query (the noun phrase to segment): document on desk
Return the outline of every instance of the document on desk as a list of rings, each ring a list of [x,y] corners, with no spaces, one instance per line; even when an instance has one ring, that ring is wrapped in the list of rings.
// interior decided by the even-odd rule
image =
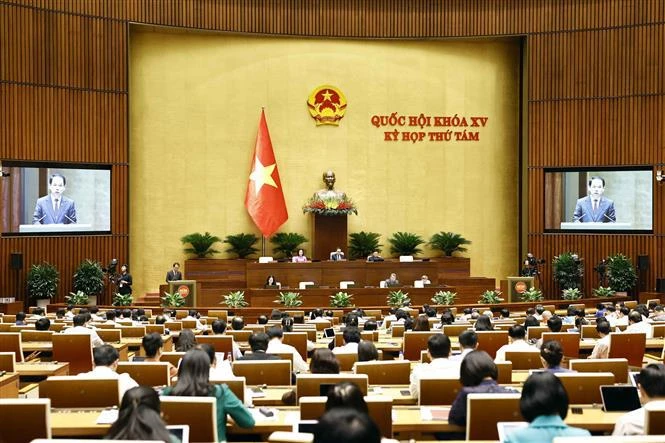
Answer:
[[[119,413],[119,409],[107,409],[102,411],[96,421],[96,424],[100,425],[105,424],[112,424],[116,422],[118,418]]]
[[[421,419],[424,421],[434,421],[447,420],[450,411],[450,407],[426,407],[424,406],[420,408]]]

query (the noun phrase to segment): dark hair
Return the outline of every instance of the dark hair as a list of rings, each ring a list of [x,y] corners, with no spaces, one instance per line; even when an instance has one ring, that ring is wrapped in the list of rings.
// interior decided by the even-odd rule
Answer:
[[[580,330],[581,330],[581,326],[589,324],[588,323],[588,321],[583,317],[579,317],[575,319],[575,327]]]
[[[78,314],[73,317],[73,326],[84,326],[86,322],[86,315],[84,314]],[[18,319],[18,314],[17,316],[17,321]]]
[[[227,327],[227,323],[223,320],[217,319],[212,322],[211,327],[214,334],[223,334],[225,331]]]
[[[454,315],[449,311],[447,311],[441,314],[441,324],[445,325],[449,325],[453,324],[455,319]]]
[[[447,358],[450,354],[451,346],[451,342],[449,338],[445,334],[437,333],[430,336],[427,343],[428,350],[430,354],[433,359],[438,358]]]
[[[577,309],[573,305],[569,305],[567,308],[567,314],[568,316],[572,316],[576,315]]]
[[[271,274],[267,276],[266,280],[265,285],[275,285],[276,281],[275,276]],[[272,278],[272,284],[270,281]]]
[[[611,330],[611,327],[609,322],[604,320],[598,320],[596,324],[596,329],[598,333],[601,333],[605,335],[609,334]]]
[[[338,374],[340,370],[339,362],[330,349],[316,349],[312,355],[310,362],[310,373],[327,374]]]
[[[540,322],[535,317],[535,316],[530,315],[525,318],[524,324],[524,328],[528,330],[528,327],[535,326],[540,326]]]
[[[54,178],[59,177],[61,178],[63,182],[63,186],[66,186],[66,180],[65,176],[59,173],[54,173],[49,176],[49,185],[51,185]]]
[[[541,304],[537,304],[535,308],[535,312],[539,314],[540,316],[544,311],[545,309],[543,305]]]
[[[366,321],[363,327],[363,330],[366,331],[374,331],[378,330],[378,325],[376,321],[372,320],[367,320],[369,321]]]
[[[242,317],[233,317],[231,325],[233,330],[242,330],[244,327],[244,321]]]
[[[194,309],[190,309],[188,312],[188,316],[190,316],[198,319],[200,316],[197,310]]]
[[[561,419],[565,419],[567,415],[569,403],[568,396],[564,387],[558,377],[547,371],[532,373],[525,382],[522,391],[520,401],[520,411],[525,420],[531,422],[539,416],[558,415]]]
[[[38,331],[45,331],[49,330],[50,326],[51,323],[49,319],[45,317],[44,317],[37,319],[35,323],[35,330]]]
[[[348,408],[333,408],[325,413],[320,419],[314,430],[314,443],[337,443],[341,442],[350,443],[379,443],[381,440],[381,435],[377,426],[367,414],[361,413],[354,409]]]
[[[373,342],[367,340],[363,340],[359,343],[358,350],[358,362],[371,361],[378,360],[378,352]]]
[[[639,312],[635,310],[631,311],[628,317],[630,322],[637,323],[641,322],[642,320],[642,314]]]
[[[93,348],[93,358],[95,366],[108,366],[112,364],[119,359],[119,353],[113,346],[108,344],[106,344]]]
[[[272,320],[281,320],[282,318],[282,313],[278,309],[274,309],[271,311],[270,318]]]
[[[639,379],[639,383],[649,397],[661,397],[665,396],[665,368],[661,365],[653,364],[649,364],[640,371]]]
[[[404,319],[405,320],[410,317],[409,313],[406,311],[402,309],[397,309],[395,313],[396,320]]]
[[[44,309],[43,307],[37,307],[33,309],[32,314],[34,315],[38,315],[42,316],[45,314]]]
[[[178,369],[178,380],[175,386],[172,390],[172,395],[179,396],[209,396],[213,391],[213,387],[209,382],[209,375],[211,363],[209,356],[205,351],[198,349],[189,349],[182,359]]]
[[[170,435],[163,422],[160,415],[160,400],[156,391],[150,387],[142,386],[137,386],[126,391],[122,399],[117,419],[110,428],[106,436],[107,439],[116,440],[147,440],[170,441]]]
[[[334,408],[350,408],[368,415],[369,411],[362,392],[356,384],[351,382],[346,381],[337,384],[329,390],[325,409],[328,411]]]
[[[177,265],[179,267],[180,267],[180,263],[178,262],[174,262],[172,266],[173,267],[175,267]]]
[[[411,317],[409,317],[404,320],[404,327],[405,331],[412,330],[413,330],[415,322],[413,318]]]
[[[252,352],[262,351],[266,352],[270,338],[267,334],[262,332],[261,332],[251,334],[248,341]]]
[[[588,181],[588,186],[590,187],[594,179],[595,180],[601,180],[603,188],[604,186],[605,188],[605,179],[600,176],[591,176]]]
[[[532,307],[526,309],[526,315],[528,316],[532,316],[537,313],[536,309]],[[541,312],[540,314],[542,314]]]
[[[416,331],[430,331],[429,319],[428,318],[425,314],[420,314],[416,319],[415,324],[413,330]]]
[[[269,339],[277,338],[282,339],[283,337],[283,330],[279,327],[275,326],[268,328],[267,333]]]
[[[502,308],[500,311],[500,313],[501,317],[505,318],[509,318],[510,316],[510,311],[506,308]]]
[[[211,344],[207,343],[203,343],[201,344],[197,344],[195,348],[196,349],[204,351],[208,356],[210,360],[210,364],[212,365],[216,358],[216,355],[214,347]]]
[[[176,344],[176,352],[186,352],[194,348],[197,343],[195,335],[190,329],[183,329],[179,335],[178,341]]]
[[[550,340],[543,343],[540,351],[540,355],[545,361],[548,368],[558,367],[563,359],[563,350],[560,343],[555,340]]]
[[[464,349],[467,348],[475,349],[478,342],[478,337],[475,331],[471,330],[465,330],[458,337],[460,348]]]
[[[116,316],[114,310],[110,310],[105,313],[107,321],[108,320],[114,320]]]
[[[358,327],[359,323],[357,314],[352,312],[352,313],[347,314],[347,315],[344,320],[344,324],[348,327]]]
[[[508,333],[510,338],[515,339],[524,339],[526,335],[526,329],[521,325],[514,325],[509,328]]]
[[[257,320],[257,323],[260,325],[264,325],[268,323],[268,317],[265,315],[260,315]]]
[[[142,346],[145,350],[146,356],[150,358],[155,357],[158,352],[163,346],[163,340],[160,334],[156,332],[145,334],[142,340]]]
[[[282,329],[285,332],[292,332],[293,330],[294,319],[287,315],[281,319],[281,323]]]
[[[467,387],[478,386],[485,378],[490,377],[494,380],[496,380],[498,376],[498,370],[496,365],[492,358],[484,351],[470,351],[464,358],[460,366],[460,381],[462,385]]]
[[[359,343],[361,339],[361,335],[360,332],[357,327],[346,327],[343,332],[343,339],[345,343]]]
[[[436,317],[437,313],[435,309],[429,306],[426,308],[424,313],[429,317]]]
[[[66,312],[65,309],[61,308],[56,311],[56,318],[60,318],[64,316]]]
[[[489,331],[494,329],[490,319],[489,316],[483,314],[478,317],[475,324],[475,330],[478,331]]]
[[[155,324],[160,325],[161,325],[165,324],[167,320],[165,316],[161,315],[159,315],[155,317]]]
[[[629,308],[625,306],[621,306],[620,311],[623,315],[628,315],[630,314],[630,310]]]
[[[551,332],[560,332],[562,327],[562,321],[561,319],[558,315],[554,315],[547,320],[547,325]]]

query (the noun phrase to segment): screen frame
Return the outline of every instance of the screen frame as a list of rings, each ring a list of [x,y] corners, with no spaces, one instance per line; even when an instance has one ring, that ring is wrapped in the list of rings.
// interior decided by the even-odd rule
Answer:
[[[112,169],[113,165],[108,163],[70,162],[19,160],[5,160],[3,159],[1,163],[3,168],[37,168],[44,169],[51,168],[77,170],[93,170],[108,171],[109,175],[109,211],[110,217],[108,230],[76,231],[68,231],[60,232],[56,231],[39,233],[0,232],[0,237],[4,238],[17,237],[42,237],[65,236],[69,237],[74,236],[89,236],[112,235],[113,213],[113,201],[114,197],[113,192],[113,182],[114,178]]]
[[[623,172],[646,171],[650,172],[652,180],[651,197],[652,210],[651,213],[651,229],[563,229],[543,228],[543,233],[554,234],[597,234],[614,235],[618,234],[627,235],[641,235],[654,233],[654,205],[655,201],[654,190],[655,186],[654,181],[654,170],[652,166],[648,165],[624,165],[620,166],[582,166],[560,167],[543,167],[542,209],[543,223],[545,225],[546,204],[547,200],[546,191],[546,177],[548,173],[567,172],[575,172],[579,173],[590,172],[601,172],[606,171],[615,172]]]

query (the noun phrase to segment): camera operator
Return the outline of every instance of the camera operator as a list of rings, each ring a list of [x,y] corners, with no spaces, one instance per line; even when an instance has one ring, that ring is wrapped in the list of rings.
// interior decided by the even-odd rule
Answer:
[[[606,278],[607,264],[607,260],[605,259],[601,259],[601,260],[593,269],[597,272],[599,281],[599,286],[606,286],[605,282]]]

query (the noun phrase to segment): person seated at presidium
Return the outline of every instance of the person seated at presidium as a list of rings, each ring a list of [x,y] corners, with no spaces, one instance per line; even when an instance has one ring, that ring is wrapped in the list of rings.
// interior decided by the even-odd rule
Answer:
[[[295,263],[303,263],[308,262],[308,260],[304,253],[304,249],[299,249],[297,253],[297,255],[292,256],[292,262]]]
[[[616,215],[613,201],[603,196],[605,188],[605,180],[599,176],[592,176],[588,181],[588,196],[578,199],[576,205],[573,216],[573,222],[594,222],[601,223],[616,222]]]
[[[66,188],[66,179],[63,174],[54,173],[49,178],[49,186],[50,194],[37,200],[33,216],[33,224],[77,224],[77,214],[74,200],[68,198],[62,195]]]
[[[400,283],[397,277],[396,273],[391,273],[388,279],[385,280],[385,286],[388,287],[393,287],[400,286]]]
[[[341,261],[345,260],[345,255],[343,251],[338,247],[335,251],[331,252],[330,255],[329,259],[332,261]]]
[[[264,285],[265,288],[271,288],[277,286],[281,286],[281,284],[275,279],[274,275],[270,274],[266,279],[266,281]]]
[[[179,271],[180,265],[177,261],[172,265],[172,269],[167,272],[166,277],[166,283],[169,283],[171,281],[175,281],[182,280],[182,274],[180,270]]]
[[[367,262],[381,262],[385,260],[379,255],[378,251],[375,251],[367,257]]]

